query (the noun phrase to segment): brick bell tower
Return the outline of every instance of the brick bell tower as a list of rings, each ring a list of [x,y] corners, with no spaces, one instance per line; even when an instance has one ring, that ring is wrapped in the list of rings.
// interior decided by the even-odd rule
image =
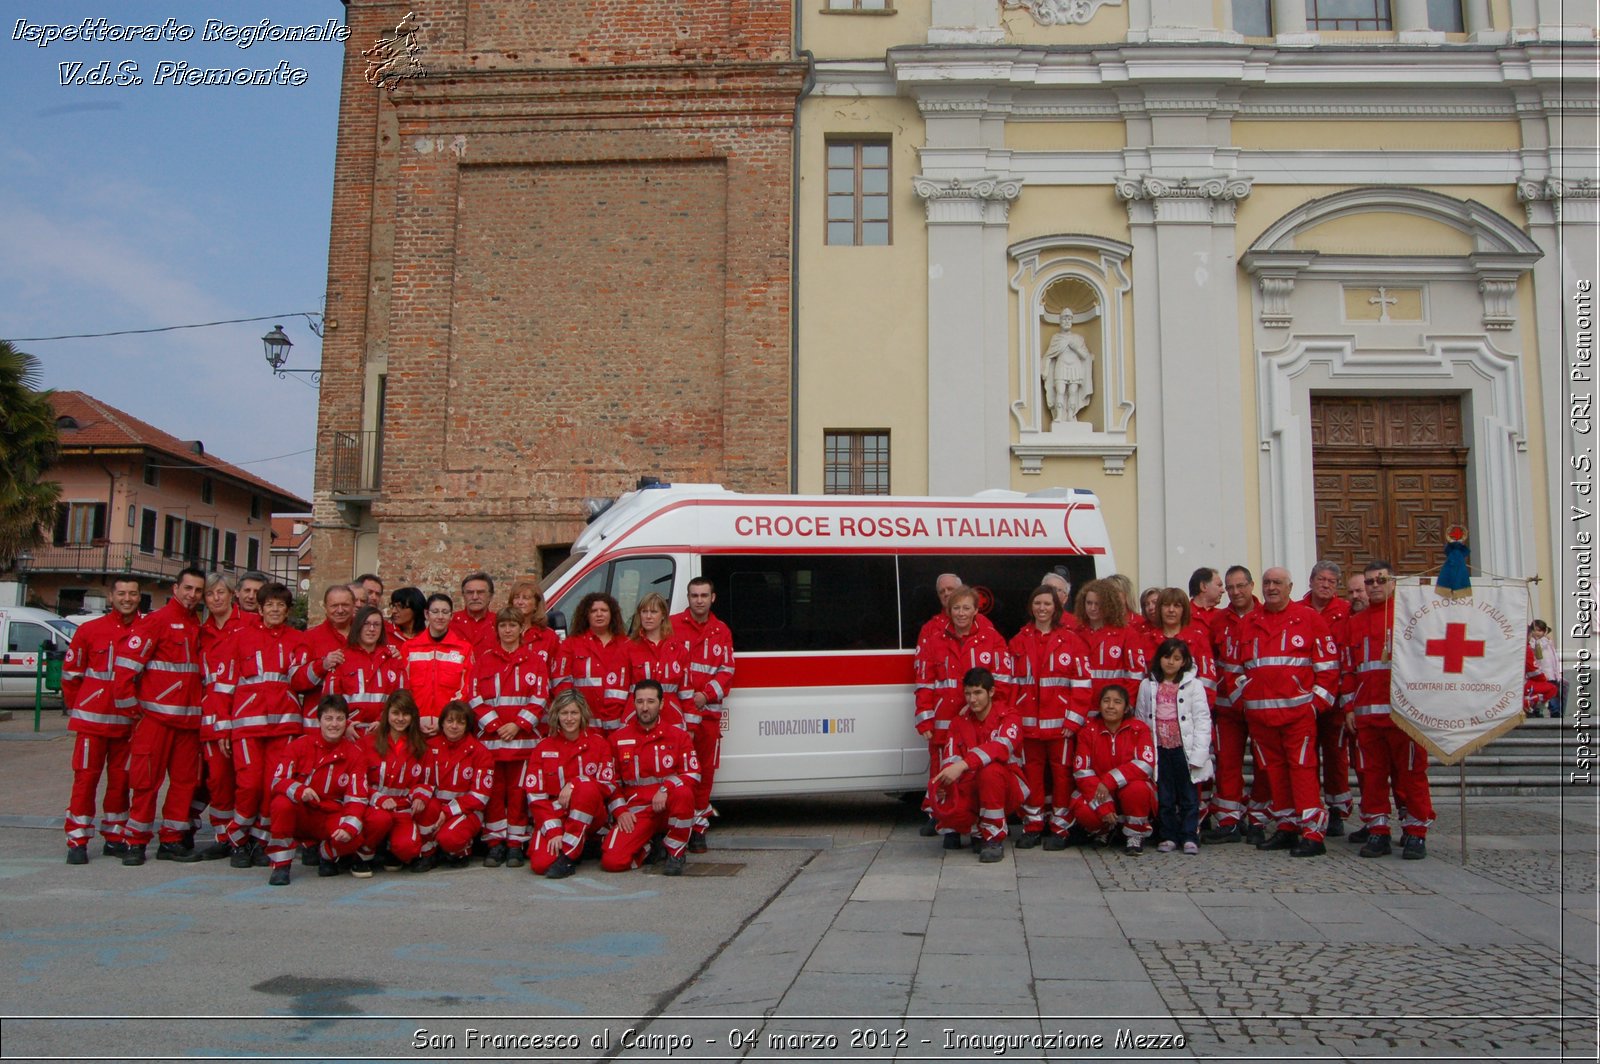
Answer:
[[[807,68],[793,55],[793,0],[405,0],[347,0],[348,38],[338,131],[316,474],[314,552],[328,583],[376,567],[388,584],[453,589],[465,571],[482,566],[501,579],[536,570],[581,531],[583,498],[615,495],[646,473],[677,481],[717,481],[739,490],[785,490],[789,484],[792,123]]]

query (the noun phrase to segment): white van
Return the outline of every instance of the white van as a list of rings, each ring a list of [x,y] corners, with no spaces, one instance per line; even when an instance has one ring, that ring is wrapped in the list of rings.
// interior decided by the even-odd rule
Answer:
[[[965,498],[745,495],[713,485],[653,485],[625,494],[591,521],[567,560],[544,581],[552,620],[559,628],[585,593],[605,590],[617,599],[626,623],[643,594],[659,591],[676,612],[686,608],[688,581],[702,575],[714,581],[714,613],[731,627],[736,654],[735,688],[727,701],[716,796],[729,797],[868,790],[919,791],[926,784],[927,748],[913,728],[913,662],[918,630],[938,609],[935,578],[948,570],[979,590],[983,610],[1007,639],[1027,621],[1027,596],[1052,569],[1064,573],[1075,586],[1115,571],[1113,557],[1098,499],[1087,490],[1059,489],[1027,494],[999,490]]]
[[[12,703],[22,699],[32,700],[35,694],[36,676],[41,653],[51,652],[64,657],[76,628],[75,624],[45,610],[27,607],[0,607],[0,698]]]

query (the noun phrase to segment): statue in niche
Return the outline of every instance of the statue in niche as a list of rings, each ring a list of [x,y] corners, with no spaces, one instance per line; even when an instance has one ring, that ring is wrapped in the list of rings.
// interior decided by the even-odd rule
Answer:
[[[1093,356],[1082,337],[1072,331],[1074,316],[1070,309],[1063,309],[1057,318],[1060,328],[1045,351],[1041,364],[1041,373],[1047,405],[1054,423],[1073,422],[1088,405],[1093,391],[1092,384]]]

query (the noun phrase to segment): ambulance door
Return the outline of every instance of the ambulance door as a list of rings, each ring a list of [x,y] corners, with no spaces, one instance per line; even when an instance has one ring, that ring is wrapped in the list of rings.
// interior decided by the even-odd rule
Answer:
[[[0,654],[0,696],[11,698],[33,696],[40,653],[50,650],[65,653],[67,642],[60,634],[45,624],[11,617],[5,620],[4,649]]]

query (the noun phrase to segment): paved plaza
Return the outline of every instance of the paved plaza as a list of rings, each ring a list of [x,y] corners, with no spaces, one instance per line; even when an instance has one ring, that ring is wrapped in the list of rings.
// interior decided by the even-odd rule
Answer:
[[[1457,799],[1444,796],[1426,862],[1357,858],[1355,846],[1331,839],[1328,858],[1301,860],[1236,845],[1131,858],[1114,849],[1011,852],[996,866],[918,836],[914,809],[886,796],[726,803],[713,848],[678,881],[645,872],[607,877],[587,867],[564,883],[486,868],[327,881],[300,867],[290,888],[267,889],[264,872],[155,863],[133,870],[101,858],[78,870],[62,864],[59,819],[70,742],[53,720],[35,740],[29,719],[0,725],[0,944],[4,1058],[403,1060],[479,1059],[1016,1060],[1148,1059],[1355,1060],[1594,1060],[1596,1055],[1596,813],[1593,791],[1569,791],[1564,800],[1469,798],[1468,861],[1459,855]]]

